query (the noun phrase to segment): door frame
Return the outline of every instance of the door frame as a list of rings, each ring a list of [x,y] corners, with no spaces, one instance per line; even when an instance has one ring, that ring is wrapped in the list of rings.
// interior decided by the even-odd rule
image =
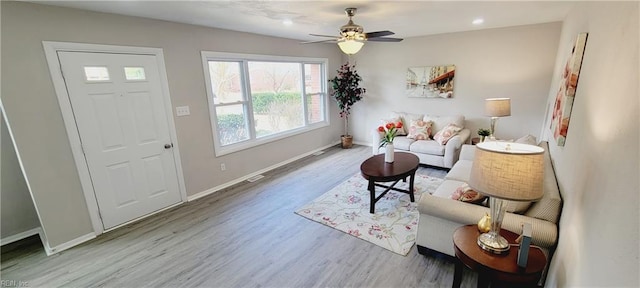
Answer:
[[[99,212],[98,204],[90,176],[88,165],[81,144],[80,137],[66,86],[57,52],[86,52],[120,54],[153,55],[157,61],[160,77],[163,102],[167,116],[170,138],[173,144],[174,159],[178,180],[178,185],[182,203],[187,202],[186,189],[173,113],[163,52],[162,48],[139,47],[65,42],[43,41],[44,51],[62,115],[74,159],[94,231],[96,235],[115,229],[130,222],[105,230]],[[167,209],[164,208],[151,214]]]

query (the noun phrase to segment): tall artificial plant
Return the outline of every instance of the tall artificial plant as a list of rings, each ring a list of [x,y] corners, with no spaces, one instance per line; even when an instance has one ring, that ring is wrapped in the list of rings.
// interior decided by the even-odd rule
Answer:
[[[332,87],[332,91],[331,95],[336,101],[340,110],[340,116],[345,118],[344,136],[349,136],[348,123],[348,118],[350,114],[351,107],[362,98],[367,89],[359,87],[362,78],[358,75],[354,65],[347,63],[341,66],[339,70],[337,70],[337,76],[329,80]]]

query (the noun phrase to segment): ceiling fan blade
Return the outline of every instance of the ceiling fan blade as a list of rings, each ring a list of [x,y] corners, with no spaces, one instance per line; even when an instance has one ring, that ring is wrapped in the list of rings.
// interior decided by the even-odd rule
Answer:
[[[322,40],[312,41],[300,42],[300,44],[304,44],[321,43],[326,43],[335,42],[338,40],[336,39],[329,39],[327,40]]]
[[[366,33],[365,34],[367,38],[371,38],[387,36],[393,35],[396,33],[386,30],[384,31],[378,31]]]
[[[323,35],[319,34],[308,34],[312,36],[323,37],[338,38],[338,36]]]
[[[373,38],[367,39],[367,41],[378,42],[399,42],[403,40],[402,38],[391,38],[383,37],[379,37],[377,38]]]

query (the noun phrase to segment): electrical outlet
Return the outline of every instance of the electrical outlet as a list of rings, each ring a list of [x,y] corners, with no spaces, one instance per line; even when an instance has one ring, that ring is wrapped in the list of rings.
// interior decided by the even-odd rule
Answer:
[[[190,115],[190,113],[189,106],[178,106],[180,107],[176,107],[176,116],[183,116]]]
[[[220,167],[221,170],[224,171],[226,170],[226,166],[223,162]]]

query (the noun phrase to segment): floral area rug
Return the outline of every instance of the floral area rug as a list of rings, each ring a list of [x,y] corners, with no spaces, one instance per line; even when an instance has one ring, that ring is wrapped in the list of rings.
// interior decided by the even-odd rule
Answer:
[[[405,257],[415,243],[419,213],[416,207],[422,193],[433,193],[444,179],[415,174],[414,189],[415,202],[411,202],[408,194],[391,190],[375,204],[375,214],[369,214],[370,196],[367,188],[368,182],[359,173],[299,209],[295,213],[309,219],[339,230],[361,239],[382,247]],[[401,189],[408,189],[408,184],[401,181],[394,187]],[[381,187],[376,187],[376,197],[385,190]]]

